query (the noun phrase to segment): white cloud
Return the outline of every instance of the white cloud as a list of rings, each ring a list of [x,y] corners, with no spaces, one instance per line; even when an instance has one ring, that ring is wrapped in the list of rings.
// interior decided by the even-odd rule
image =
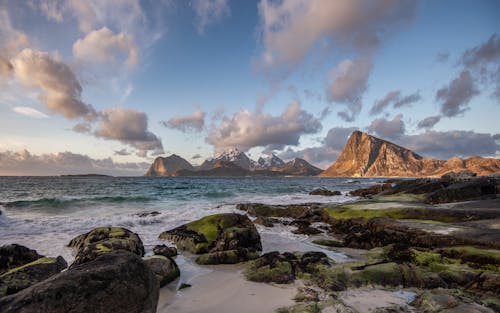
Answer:
[[[116,34],[106,27],[104,27],[98,30],[95,30],[89,33],[82,39],[76,41],[73,46],[73,54],[76,59],[83,61],[99,63],[115,63],[116,61],[117,55],[124,54],[127,56],[125,62],[128,67],[132,68],[136,66],[138,62],[138,50],[131,36],[125,33]]]
[[[155,154],[163,153],[163,147],[160,139],[148,130],[148,120],[145,113],[117,107],[115,108],[111,108],[99,113],[99,123],[95,132],[95,136],[109,140],[117,140],[123,143],[131,146],[137,149],[137,154],[143,157],[147,156],[147,153],[151,151]]]
[[[0,175],[52,175],[75,174],[86,174],[91,173],[124,176],[139,176],[145,173],[150,164],[145,162],[137,163],[122,163],[114,162],[111,158],[95,159],[85,155],[68,152],[63,152],[39,155],[34,155],[26,150],[16,152],[12,151],[6,151],[0,152]]]
[[[308,52],[322,39],[326,41],[365,52],[374,48],[382,41],[387,34],[398,28],[399,24],[411,19],[415,11],[416,1],[376,0],[372,1],[342,0],[333,1],[329,0],[284,0],[280,1],[262,0],[259,5],[259,12],[261,20],[262,39],[264,48],[261,58],[265,66],[272,67],[286,65],[292,68],[302,61]]]
[[[369,132],[375,133],[378,136],[388,139],[393,139],[398,138],[405,134],[405,124],[402,119],[403,115],[398,113],[392,120],[388,120],[385,118],[380,118],[373,120],[371,124],[367,128]]]
[[[191,115],[181,116],[177,116],[170,119],[166,121],[161,122],[165,127],[173,129],[177,129],[183,132],[187,132],[191,131],[200,132],[202,131],[204,126],[206,113],[197,108]]]
[[[362,97],[367,88],[367,83],[372,67],[371,59],[365,58],[354,60],[355,61],[347,59],[343,61],[330,71],[327,79],[328,81],[328,97],[330,101],[341,103],[347,105],[347,111],[340,112],[338,115],[347,121],[353,121],[360,112],[362,108]]]
[[[474,80],[468,70],[463,70],[459,76],[450,82],[448,86],[444,86],[436,92],[436,100],[441,102],[441,113],[447,117],[453,117],[464,113],[468,109],[468,104],[473,97],[479,93],[475,85]]]
[[[292,102],[280,116],[273,116],[260,111],[252,112],[245,110],[240,111],[229,117],[224,117],[218,126],[211,130],[207,138],[207,142],[215,146],[216,152],[229,148],[235,147],[244,150],[259,146],[264,147],[270,145],[297,145],[301,136],[305,134],[314,134],[321,130],[322,126],[319,119],[316,118],[309,113],[301,109],[299,102]]]
[[[44,118],[48,118],[49,116],[35,109],[34,108],[21,106],[22,107],[15,107],[11,110],[19,114],[27,116],[33,118],[41,119]]]
[[[196,15],[195,22],[198,33],[202,34],[205,32],[205,28],[220,21],[224,18],[230,16],[231,12],[228,2],[228,0],[193,0],[191,3],[193,9]]]
[[[84,118],[91,120],[95,118],[96,112],[92,106],[81,101],[81,97],[82,87],[74,74],[70,68],[56,56],[54,57],[46,53],[36,51],[26,48],[11,60],[16,78],[25,86],[29,88],[35,88],[41,91],[39,99],[48,109],[69,119]]]

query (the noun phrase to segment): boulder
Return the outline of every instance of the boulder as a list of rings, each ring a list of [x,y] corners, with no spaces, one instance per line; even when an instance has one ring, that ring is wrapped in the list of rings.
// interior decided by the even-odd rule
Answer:
[[[169,257],[161,255],[156,255],[143,258],[147,265],[152,269],[158,280],[161,287],[171,282],[180,276],[180,271],[175,261]]]
[[[477,176],[477,174],[467,170],[463,171],[455,172],[450,172],[443,175],[440,179],[443,181],[456,182],[467,181]]]
[[[60,273],[15,294],[0,299],[0,313],[29,313],[33,312],[56,313],[85,313],[89,312],[140,313],[155,313],[159,294],[159,283],[150,267],[138,256],[127,251],[114,251],[99,256],[94,260],[75,266],[64,272]]]
[[[363,188],[351,191],[348,193],[352,196],[367,197],[375,195],[380,193],[386,190],[388,190],[392,188],[392,184],[388,183],[383,183],[385,184],[375,185],[367,188]]]
[[[38,259],[44,257],[36,252],[36,251],[28,248],[17,244],[11,244],[9,245],[5,245],[0,247],[0,275],[12,269],[37,260]]]
[[[291,226],[295,226],[298,228],[292,232],[295,234],[313,235],[322,233],[321,231],[315,228],[310,226],[311,224],[309,221],[302,219],[298,220],[295,220],[290,223]]]
[[[426,195],[424,201],[425,203],[434,204],[455,202],[478,199],[496,199],[496,190],[497,186],[500,182],[498,179],[490,177],[479,177],[471,180],[455,183],[443,189],[437,190]]]
[[[167,257],[172,257],[177,256],[178,252],[176,248],[174,247],[169,247],[163,244],[161,245],[157,245],[153,248],[153,252],[155,255],[159,255]]]
[[[466,299],[462,296],[459,297],[455,296],[451,290],[439,289],[433,289],[435,290],[426,291],[416,298],[411,304],[413,306],[417,308],[418,312],[429,313],[435,312],[458,313],[474,312],[475,313],[494,313],[494,311],[475,303],[470,299]]]
[[[43,257],[34,261],[16,268],[14,268],[0,275],[0,297],[13,294],[18,292],[50,277],[60,272],[68,266],[66,262],[60,255],[58,258],[51,258]]]
[[[274,219],[269,217],[258,216],[254,221],[255,224],[258,224],[267,227],[274,227],[274,222],[278,222]]]
[[[251,216],[256,217],[262,216],[263,217],[279,217],[300,218],[303,214],[312,209],[319,207],[319,204],[312,203],[312,204],[285,205],[271,205],[256,203],[246,203],[242,204],[237,204],[236,209],[240,210],[245,211]]]
[[[68,245],[70,247],[77,249],[77,253],[75,260],[71,266],[73,266],[94,260],[99,256],[117,250],[125,250],[131,252],[140,256],[144,256],[144,249],[142,241],[138,235],[125,228],[119,227],[100,227],[89,232],[78,236],[72,239]]]
[[[212,259],[215,262],[220,257],[226,263],[235,263],[247,260],[254,256],[262,250],[260,236],[255,227],[255,226],[247,216],[234,213],[226,213],[207,216],[201,219],[164,232],[160,234],[159,239],[168,240],[174,242],[179,249],[186,250],[195,254],[212,253],[216,253]]]
[[[309,192],[309,195],[313,195],[328,196],[340,196],[342,193],[339,191],[331,191],[326,189],[318,188],[319,189],[315,189]]]

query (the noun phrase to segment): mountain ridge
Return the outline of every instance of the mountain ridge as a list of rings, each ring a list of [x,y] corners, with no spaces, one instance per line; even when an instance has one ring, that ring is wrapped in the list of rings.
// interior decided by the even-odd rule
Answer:
[[[465,170],[473,172],[480,176],[488,175],[500,172],[500,160],[491,158],[473,157],[462,159],[455,157],[448,160],[444,160],[429,158],[425,158],[410,150],[403,147],[360,131],[354,131],[349,138],[340,155],[334,163],[319,175],[322,177],[438,177],[450,172],[463,171]]]

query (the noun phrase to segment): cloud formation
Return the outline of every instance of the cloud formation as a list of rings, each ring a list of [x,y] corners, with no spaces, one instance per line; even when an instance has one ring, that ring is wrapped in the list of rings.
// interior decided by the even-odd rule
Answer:
[[[319,120],[306,111],[302,110],[299,102],[292,102],[280,116],[273,116],[260,111],[252,112],[245,110],[240,111],[229,117],[224,117],[218,126],[211,130],[207,138],[207,142],[215,147],[216,152],[235,147],[245,151],[253,147],[259,146],[264,147],[270,145],[297,145],[301,136],[305,134],[314,134],[321,130],[322,126]]]
[[[405,124],[403,120],[402,121],[403,115],[398,113],[392,120],[388,120],[385,118],[380,118],[373,120],[371,124],[368,126],[367,130],[371,133],[375,134],[375,135],[390,139],[395,139],[400,137],[405,134]]]
[[[347,106],[347,111],[340,112],[338,115],[345,120],[351,122],[355,119],[362,109],[362,96],[367,88],[367,83],[372,67],[372,61],[366,58],[354,60],[355,61],[347,59],[343,61],[330,71],[327,79],[328,81],[328,99],[331,101],[343,104]]]
[[[450,117],[454,117],[463,113],[468,109],[468,104],[472,98],[479,93],[474,83],[472,76],[468,70],[463,70],[457,78],[451,81],[448,86],[444,86],[436,92],[436,101],[441,102],[441,108],[440,110],[443,116]]]
[[[49,117],[45,114],[31,107],[20,106],[18,107],[13,107],[12,110],[13,111],[19,114],[27,116],[33,118],[40,119],[44,118],[48,118]]]
[[[96,63],[115,63],[117,55],[122,54],[126,55],[125,63],[130,69],[136,66],[138,62],[138,50],[131,36],[125,33],[116,34],[106,27],[101,28],[101,29],[90,32],[82,39],[76,41],[73,46],[73,55],[78,60]]]
[[[410,105],[422,99],[418,91],[412,94],[402,97],[401,91],[391,91],[381,100],[377,100],[370,110],[370,115],[376,115],[382,113],[386,108],[392,104],[394,108],[399,108],[406,105]]]
[[[422,128],[429,129],[433,128],[441,119],[442,118],[438,115],[436,116],[430,116],[422,120],[417,124],[417,128],[422,129]]]
[[[181,116],[177,116],[170,119],[166,121],[162,121],[161,124],[168,128],[175,129],[179,130],[183,132],[190,132],[188,131],[201,132],[205,124],[205,117],[206,113],[197,108],[191,115]]]
[[[204,34],[205,28],[212,24],[214,24],[229,16],[230,16],[231,12],[228,0],[194,0],[190,3],[196,15],[195,22],[196,28],[199,34]]]
[[[374,48],[392,31],[402,23],[411,20],[415,12],[416,2],[412,0],[398,1],[376,0],[367,2],[346,0],[335,1],[323,0],[285,0],[281,1],[263,0],[259,3],[259,11],[261,22],[262,39],[264,48],[261,58],[264,66],[275,67],[284,65],[292,68],[302,61],[306,55],[321,38],[331,43],[341,44],[345,47],[351,47],[357,51],[365,52]]]
[[[500,37],[496,34],[492,34],[488,40],[484,43],[478,46],[466,50],[463,54],[461,58],[461,62],[467,67],[472,67],[483,66],[496,61],[500,61]]]
[[[148,130],[148,119],[145,113],[139,112],[132,110],[117,107],[115,108],[111,108],[99,113],[99,122],[97,128],[94,133],[97,137],[110,140],[117,140],[123,143],[131,146],[137,149],[137,154],[142,157],[145,157],[149,151],[153,151],[153,154],[160,154],[164,152],[161,140],[155,135]]]
[[[56,56],[26,48],[18,54],[11,61],[16,79],[26,87],[40,90],[39,100],[50,110],[63,116],[69,119],[84,118],[88,120],[93,120],[96,116],[96,112],[92,106],[83,102],[81,98],[82,87],[74,74],[70,68]]]
[[[145,162],[137,163],[121,163],[115,162],[110,158],[98,159],[94,159],[86,155],[79,154],[68,152],[62,152],[50,154],[34,155],[25,149],[19,152],[9,151],[0,152],[0,175],[52,175],[75,174],[86,174],[91,173],[122,176],[136,176],[143,175],[151,164]]]

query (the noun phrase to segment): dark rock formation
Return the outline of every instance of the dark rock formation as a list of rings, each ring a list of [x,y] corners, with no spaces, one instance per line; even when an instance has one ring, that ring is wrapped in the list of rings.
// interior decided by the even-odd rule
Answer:
[[[194,170],[193,166],[187,161],[183,158],[177,155],[173,154],[167,157],[157,157],[146,174],[144,176],[173,176],[177,172],[181,170]]]
[[[0,275],[12,269],[37,260],[38,259],[44,257],[36,252],[36,251],[20,245],[14,244],[9,245],[5,245],[0,247]]]
[[[313,195],[330,196],[338,196],[342,194],[340,191],[331,191],[326,189],[318,188],[320,189],[315,189],[309,192],[309,195]]]
[[[85,313],[89,312],[140,313],[155,313],[159,294],[159,284],[155,275],[148,265],[138,255],[125,251],[115,251],[98,256],[95,260],[74,267],[10,296],[5,297],[0,299],[0,313],[29,313],[33,312],[56,313]]]
[[[177,255],[178,253],[176,248],[174,247],[169,247],[163,244],[164,245],[157,245],[153,248],[153,252],[155,255],[159,255],[167,257],[173,257]]]
[[[158,255],[152,256],[143,258],[146,263],[152,270],[156,276],[158,280],[161,287],[171,282],[180,276],[180,272],[178,267],[175,261],[169,257]]]
[[[233,213],[226,213],[207,216],[201,219],[164,232],[158,238],[175,242],[178,248],[189,251],[196,254],[211,253],[217,253],[212,257],[208,256],[198,259],[201,263],[224,261],[221,263],[234,263],[247,260],[256,257],[262,249],[259,235],[254,225],[247,216]]]
[[[383,184],[370,186],[372,187],[358,189],[353,191],[348,192],[352,196],[367,197],[371,196],[376,195],[386,190],[388,190],[392,188],[392,184],[388,183]]]
[[[124,250],[132,252],[139,256],[144,256],[144,249],[142,241],[138,235],[125,228],[117,227],[100,227],[102,228],[97,228],[85,234],[80,235],[72,239],[68,245],[68,246],[76,249],[77,253],[75,260],[71,266],[73,266],[94,260],[99,256],[117,250]]]
[[[14,294],[54,275],[57,274],[67,267],[66,261],[60,256],[56,258],[43,257],[34,261],[12,269],[0,275],[0,297],[7,295]]]
[[[334,164],[320,174],[320,176],[329,177],[387,177],[391,176],[410,177],[439,177],[450,172],[457,172],[467,170],[482,176],[500,172],[500,159],[473,157],[463,160],[457,158],[453,158],[447,161],[427,158],[424,158],[414,152],[392,143],[372,136],[359,131],[353,131],[341,154]]]
[[[434,191],[426,195],[424,202],[432,204],[454,202],[477,199],[492,199],[496,198],[496,190],[498,185],[500,185],[500,179],[487,177],[478,177],[480,178],[471,179],[467,181],[460,181],[450,185],[445,188]]]

